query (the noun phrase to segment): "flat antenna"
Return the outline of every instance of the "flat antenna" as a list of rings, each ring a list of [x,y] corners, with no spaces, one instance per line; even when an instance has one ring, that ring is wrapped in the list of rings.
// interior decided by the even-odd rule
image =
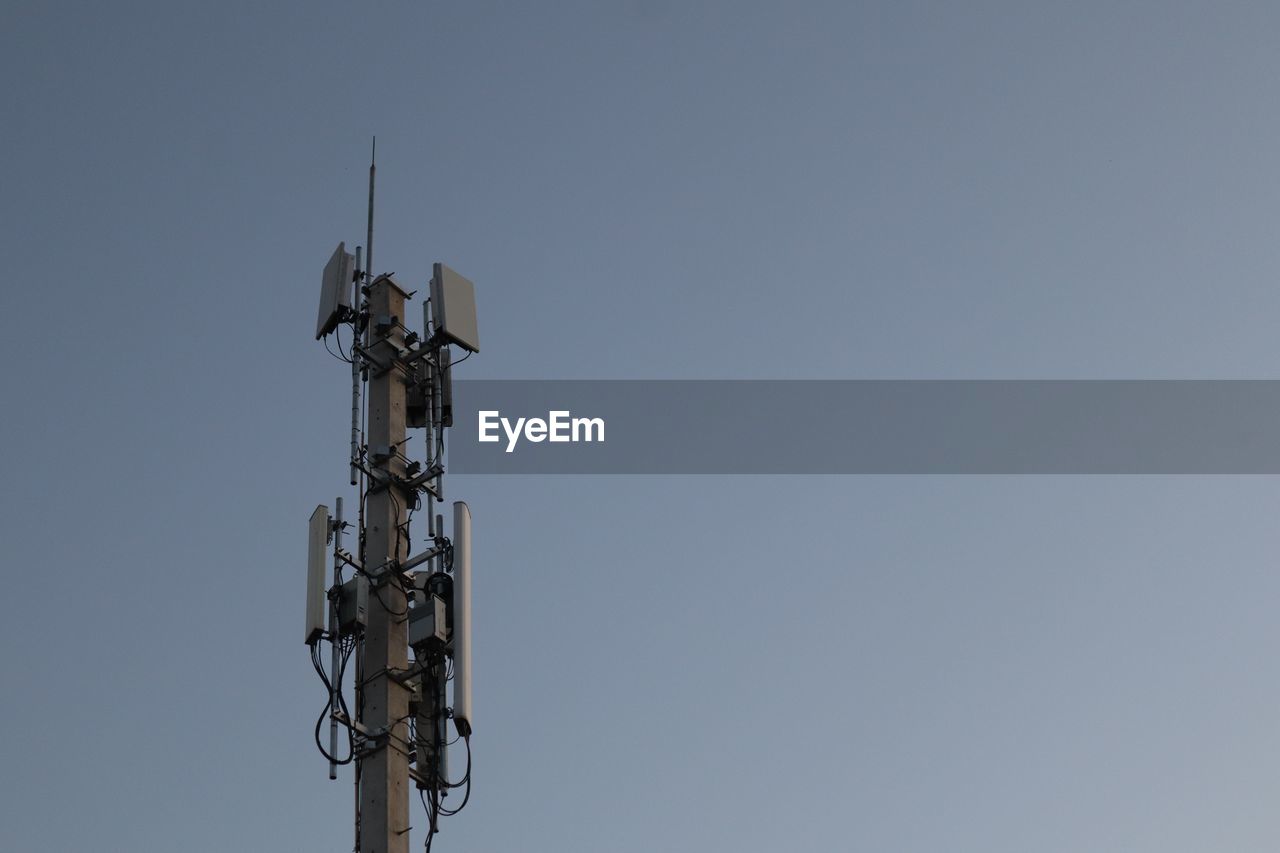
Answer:
[[[367,237],[365,251],[366,284],[372,282],[374,269],[373,265],[374,251],[373,237],[374,233],[374,211],[376,164],[376,136],[374,136],[372,145],[371,162],[369,172],[369,186],[367,228]]]

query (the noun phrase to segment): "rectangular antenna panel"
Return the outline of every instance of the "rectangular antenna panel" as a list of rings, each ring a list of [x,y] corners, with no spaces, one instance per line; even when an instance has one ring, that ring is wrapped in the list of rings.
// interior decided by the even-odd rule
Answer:
[[[316,333],[317,340],[334,331],[345,315],[349,313],[353,302],[354,278],[354,256],[345,252],[345,243],[340,243],[326,265],[323,273]]]
[[[319,505],[311,515],[309,524],[307,564],[306,627],[305,642],[309,645],[315,643],[324,633],[325,610],[326,604],[325,571],[330,518],[327,506]]]
[[[453,620],[454,693],[453,720],[460,736],[469,736],[472,726],[472,689],[471,588],[472,584],[471,543],[471,517],[468,505],[463,501],[453,503],[453,567],[454,571],[453,594],[454,599]]]
[[[478,334],[474,288],[473,283],[441,263],[435,263],[433,269],[433,276],[430,287],[430,296],[437,334],[471,352],[479,352]]]

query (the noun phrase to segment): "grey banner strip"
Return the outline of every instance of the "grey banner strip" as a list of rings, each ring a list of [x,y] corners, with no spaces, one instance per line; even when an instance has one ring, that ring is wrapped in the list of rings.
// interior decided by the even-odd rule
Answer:
[[[1280,474],[1280,380],[855,380],[587,380],[583,381],[467,380],[454,383],[454,422],[447,454],[450,472],[468,474]],[[489,437],[496,441],[480,441],[483,411]]]

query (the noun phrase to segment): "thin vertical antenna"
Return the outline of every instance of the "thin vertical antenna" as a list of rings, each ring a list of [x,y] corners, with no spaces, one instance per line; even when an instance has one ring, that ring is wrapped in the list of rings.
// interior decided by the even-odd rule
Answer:
[[[376,135],[372,144],[371,163],[369,173],[369,187],[366,248],[366,283],[371,283],[373,279],[373,272],[374,244],[373,240],[374,230],[374,209],[376,166]]]

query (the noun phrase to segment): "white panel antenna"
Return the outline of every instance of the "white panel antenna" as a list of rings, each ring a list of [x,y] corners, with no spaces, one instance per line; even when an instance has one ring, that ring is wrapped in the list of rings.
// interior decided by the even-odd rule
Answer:
[[[471,352],[479,352],[475,297],[473,283],[441,263],[434,263],[433,276],[430,285],[430,295],[437,334]]]
[[[305,642],[311,646],[321,638],[324,632],[326,601],[325,568],[330,528],[330,518],[328,508],[324,505],[319,505],[311,515],[309,523],[307,569],[306,616],[306,629]]]
[[[323,270],[316,334],[317,340],[334,331],[339,323],[351,312],[353,298],[355,261],[354,256],[345,252],[345,243],[340,243]]]
[[[472,707],[471,576],[471,517],[468,505],[463,501],[453,503],[453,588],[454,604],[453,643],[454,677],[453,714],[454,724],[460,736],[467,737],[471,731]]]

